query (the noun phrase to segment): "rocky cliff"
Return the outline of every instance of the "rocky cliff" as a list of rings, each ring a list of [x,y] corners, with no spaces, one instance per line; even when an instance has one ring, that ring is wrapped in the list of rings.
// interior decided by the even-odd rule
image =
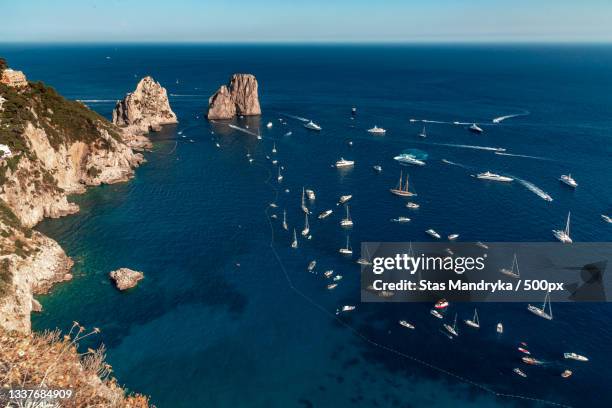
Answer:
[[[177,118],[170,106],[166,89],[164,88],[150,76],[146,76],[138,84],[135,91],[127,94],[125,98],[117,103],[113,112],[112,122],[116,125],[129,127],[132,133],[137,132],[145,133],[152,130],[156,130],[163,125],[178,123]]]
[[[249,116],[261,114],[261,110],[258,95],[258,84],[254,75],[248,74],[233,74],[228,85],[223,85],[209,98],[208,119],[230,119],[237,115],[242,115]]]

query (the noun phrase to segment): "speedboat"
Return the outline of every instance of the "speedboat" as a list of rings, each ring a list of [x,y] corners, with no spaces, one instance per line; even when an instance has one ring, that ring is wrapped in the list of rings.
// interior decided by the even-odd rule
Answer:
[[[333,275],[334,271],[332,270],[328,270],[326,271],[325,271],[323,275],[324,275],[325,278],[329,278]]]
[[[503,328],[503,324],[500,322],[499,322],[496,327],[496,329],[497,333],[502,334],[504,329]]]
[[[481,133],[483,133],[483,129],[479,127],[476,123],[473,123],[468,129],[472,132],[480,134]]]
[[[413,209],[417,209],[421,206],[419,204],[411,202],[408,202],[406,205],[407,208]]]
[[[609,216],[604,214],[601,214],[602,219],[608,223],[611,223],[612,225],[612,217]]]
[[[402,223],[410,222],[411,219],[407,217],[403,216],[399,216],[399,217],[390,220],[393,222]]]
[[[319,219],[323,219],[327,217],[332,214],[333,211],[331,210],[327,210],[323,212],[318,216]]]
[[[399,323],[402,326],[411,329],[415,329],[415,326],[405,320],[400,320]]]
[[[438,300],[435,305],[434,304],[435,309],[444,309],[448,307],[449,305],[449,303],[446,299],[442,298],[443,299]]]
[[[531,354],[526,348],[522,347],[518,347],[518,351],[519,351],[524,354],[529,355]]]
[[[335,164],[336,169],[337,168],[350,167],[354,166],[355,162],[350,160],[347,160],[341,157]]]
[[[334,276],[333,281],[340,281],[343,277],[344,276],[337,274],[339,275]]]
[[[316,260],[314,260],[310,262],[307,269],[308,269],[309,272],[311,272],[315,269],[316,265]]]
[[[504,182],[512,182],[513,178],[505,176],[502,176],[498,174],[492,173],[489,171],[485,171],[487,172],[477,174],[476,176],[478,179],[482,179],[486,180]]]
[[[576,188],[578,185],[576,181],[572,178],[571,174],[567,174],[569,175],[561,175],[559,180],[565,184],[573,188]]]
[[[307,196],[309,200],[315,200],[316,196],[314,191],[309,189],[306,189],[305,191]]]
[[[566,226],[564,230],[553,230],[552,232],[555,238],[557,238],[560,242],[565,243],[571,243],[573,242],[570,236],[570,220],[571,212],[568,212],[568,214],[566,222]]]
[[[578,361],[585,362],[589,361],[590,360],[586,357],[582,355],[577,354],[572,352],[568,353],[564,353],[564,358],[566,359],[570,359]]]
[[[524,363],[532,365],[542,365],[543,363],[543,362],[532,357],[528,357],[526,356],[521,358]]]
[[[318,131],[322,130],[321,126],[315,123],[312,120],[307,123],[303,125],[306,128],[311,130]]]
[[[438,312],[437,310],[433,309],[431,309],[430,312],[430,314],[439,319],[443,319],[443,315]]]
[[[394,157],[394,161],[395,160],[403,164],[411,164],[420,166],[424,166],[426,163],[423,161],[418,159],[417,160],[415,156],[411,154],[406,154],[404,153]]]
[[[456,240],[459,236],[459,234],[451,234],[449,235],[448,236],[448,240],[451,241]]]
[[[336,283],[331,283],[333,284],[328,284],[327,287],[328,290],[331,290],[337,287],[339,285]]]
[[[432,229],[429,229],[425,231],[427,234],[437,239],[440,239],[441,237],[436,231]]]
[[[514,367],[513,372],[522,377],[526,378],[527,376],[527,374],[523,372],[520,368],[515,368]]]
[[[386,133],[386,130],[382,128],[380,128],[375,125],[373,128],[367,130],[368,132],[373,134],[382,135]]]
[[[376,172],[380,172],[382,171],[382,167],[379,165],[374,165],[373,168]]]
[[[349,201],[352,197],[352,195],[344,195],[339,198],[339,204],[343,204]]]
[[[565,370],[561,373],[561,377],[563,378],[567,378],[571,376],[573,374],[571,370],[565,369],[567,370]]]

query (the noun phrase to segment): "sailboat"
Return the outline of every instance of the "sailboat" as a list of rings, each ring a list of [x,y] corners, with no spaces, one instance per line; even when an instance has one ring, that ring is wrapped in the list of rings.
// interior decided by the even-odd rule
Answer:
[[[307,207],[306,208],[305,193],[305,188],[303,187],[302,195],[301,200],[301,207],[304,213],[307,214],[309,213],[309,211]]]
[[[568,216],[567,217],[565,230],[552,230],[553,234],[560,242],[565,243],[571,243],[573,242],[570,236],[570,220],[571,212],[568,212]]]
[[[528,305],[527,309],[534,314],[540,317],[544,318],[548,320],[552,320],[553,319],[551,302],[550,299],[550,292],[547,292],[544,302],[541,308],[538,307],[530,304]],[[548,314],[546,311],[546,306],[548,303]]]
[[[500,271],[501,273],[514,278],[520,278],[520,272],[519,270],[517,256],[515,252],[511,269],[504,268],[501,268]]]
[[[339,253],[346,255],[350,255],[352,254],[352,250],[350,246],[349,237],[347,234],[347,239],[346,248],[341,248],[339,249]]]
[[[425,126],[424,126],[420,134],[419,135],[420,137],[425,138],[427,137],[426,130]]]
[[[351,227],[353,226],[353,222],[350,216],[349,211],[349,207],[350,206],[346,205],[346,218],[345,218],[341,220],[340,225],[343,227]]]
[[[305,224],[304,228],[301,233],[304,237],[308,236],[308,235],[310,231],[308,219],[308,214],[305,214]]]
[[[283,177],[281,173],[281,167],[279,167],[278,170],[278,174],[277,178],[278,182],[281,182],[283,179]]]
[[[365,251],[365,257],[361,257],[355,262],[361,265],[372,265],[372,261],[370,259],[370,255],[368,250],[366,245],[366,247],[364,247]]]
[[[294,249],[298,248],[298,244],[296,232],[295,227],[293,230],[293,240],[291,246],[291,248],[295,248]]]
[[[405,185],[405,187],[401,184],[403,184],[403,172],[401,172],[399,181],[397,187],[389,190],[391,193],[398,196],[408,197],[417,195],[414,193],[409,191],[409,178],[407,174]]]
[[[273,153],[273,154],[277,152],[276,146],[275,145],[275,141],[273,144],[273,148],[271,152]]]
[[[288,226],[286,216],[286,210],[284,210],[283,213],[283,221],[282,225],[284,230],[288,230]]]
[[[477,312],[477,309],[475,308],[473,319],[470,320],[470,319],[465,320],[466,325],[473,327],[478,329],[480,326],[479,320]]]
[[[453,325],[451,326],[448,324],[444,324],[443,327],[451,334],[455,336],[458,336],[457,327],[456,329],[457,318],[457,314],[455,314],[455,317]]]

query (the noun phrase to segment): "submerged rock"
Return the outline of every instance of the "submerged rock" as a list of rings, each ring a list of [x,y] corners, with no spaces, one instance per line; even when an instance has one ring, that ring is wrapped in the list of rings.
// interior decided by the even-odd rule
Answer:
[[[230,119],[237,115],[249,116],[260,115],[261,111],[258,96],[258,84],[254,75],[248,74],[233,74],[228,85],[222,85],[209,99],[208,119]]]
[[[120,268],[120,269],[110,272],[109,276],[114,282],[117,288],[122,291],[132,288],[136,286],[138,282],[144,278],[144,274],[141,272],[135,271],[128,268]]]
[[[178,123],[177,117],[170,107],[166,89],[164,88],[150,76],[146,76],[138,84],[135,91],[127,94],[125,98],[117,103],[113,112],[113,123],[120,126],[126,126],[130,127],[135,131],[139,131],[145,133],[153,129],[157,130],[162,125]]]

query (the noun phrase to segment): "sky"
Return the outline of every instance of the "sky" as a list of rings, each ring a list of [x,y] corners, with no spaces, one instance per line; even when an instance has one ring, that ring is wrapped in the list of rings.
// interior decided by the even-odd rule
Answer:
[[[612,42],[612,0],[340,0],[106,0],[0,0],[0,42],[298,42],[591,42]]]

